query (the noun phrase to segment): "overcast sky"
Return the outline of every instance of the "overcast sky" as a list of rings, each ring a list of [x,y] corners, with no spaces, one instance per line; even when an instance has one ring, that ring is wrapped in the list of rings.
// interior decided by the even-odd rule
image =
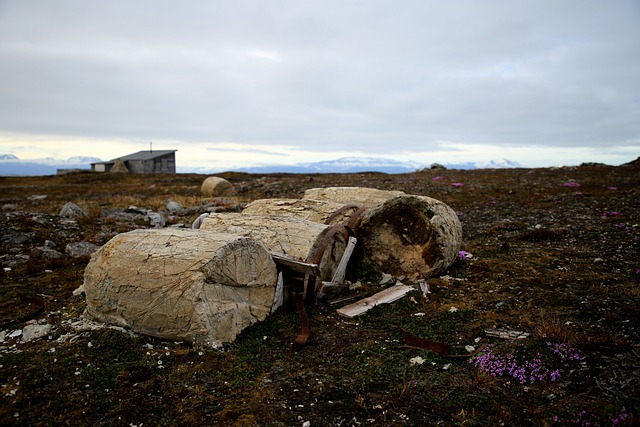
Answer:
[[[92,156],[107,160],[144,149],[177,149],[178,166],[222,168],[328,160],[346,156],[372,156],[429,163],[480,161],[507,158],[528,166],[551,166],[592,161],[618,165],[640,156],[640,0],[467,0],[365,0],[142,1],[0,0],[0,152],[24,158]]]

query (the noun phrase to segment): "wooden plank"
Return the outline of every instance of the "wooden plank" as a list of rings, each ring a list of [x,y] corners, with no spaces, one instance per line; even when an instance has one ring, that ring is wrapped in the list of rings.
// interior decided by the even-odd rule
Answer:
[[[320,276],[320,272],[318,264],[307,263],[296,259],[286,255],[274,252],[270,252],[271,256],[275,263],[289,268],[294,271],[307,275]]]
[[[402,284],[397,284],[378,293],[372,296],[341,308],[337,310],[338,314],[345,317],[352,318],[360,315],[380,304],[391,303],[403,297],[407,293],[415,289],[410,286]]]
[[[349,237],[348,242],[340,262],[332,278],[332,282],[341,283],[343,282],[346,274],[346,269],[354,249],[357,243],[357,239],[354,237]]]

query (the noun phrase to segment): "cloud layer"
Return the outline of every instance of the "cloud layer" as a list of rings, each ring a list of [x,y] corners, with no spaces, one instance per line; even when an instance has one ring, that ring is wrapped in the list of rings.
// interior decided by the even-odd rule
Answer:
[[[15,150],[19,139],[82,140],[129,142],[135,152],[150,141],[165,141],[189,158],[226,146],[225,155],[238,161],[270,162],[275,153],[359,153],[409,157],[415,154],[454,153],[456,147],[474,147],[477,154],[490,150],[592,152],[604,158],[621,152],[625,159],[640,156],[640,3],[630,0],[611,2],[603,0],[533,1],[366,1],[254,1],[222,2],[126,1],[92,2],[64,0],[53,2],[12,0],[0,2],[0,117],[1,151]],[[233,158],[232,146],[245,152]]]

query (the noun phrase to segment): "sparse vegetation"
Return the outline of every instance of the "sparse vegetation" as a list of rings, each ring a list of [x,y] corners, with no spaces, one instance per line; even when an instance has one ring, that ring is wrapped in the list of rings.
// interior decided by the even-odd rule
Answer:
[[[84,308],[83,298],[72,293],[81,285],[87,258],[54,257],[42,247],[63,253],[67,242],[82,241],[103,244],[117,233],[150,225],[142,219],[130,221],[102,214],[107,209],[135,207],[163,211],[167,199],[179,202],[185,209],[167,216],[167,225],[189,224],[201,213],[205,202],[198,192],[204,175],[69,174],[61,176],[0,178],[0,201],[5,207],[0,215],[0,322],[4,336],[0,348],[0,425],[200,425],[279,426],[424,425],[578,425],[605,426],[638,425],[640,406],[640,170],[633,167],[588,166],[575,168],[454,171],[422,171],[411,174],[274,175],[220,174],[235,186],[240,199],[208,201],[219,210],[237,211],[244,202],[267,197],[300,197],[306,188],[329,186],[365,186],[428,195],[443,201],[457,211],[463,225],[465,254],[444,275],[428,279],[431,293],[424,299],[419,290],[390,305],[378,306],[356,319],[341,319],[335,312],[336,306],[323,302],[309,308],[312,335],[308,345],[291,354],[290,345],[300,328],[296,311],[284,309],[245,331],[221,351],[139,336],[117,329],[78,329],[76,323]],[[363,286],[355,291],[364,297],[380,290],[379,273],[363,263],[352,270]],[[404,345],[403,332],[452,346],[449,355]],[[25,343],[13,333],[32,320],[53,326],[45,336]],[[530,332],[531,337],[512,342],[485,335],[489,327]],[[75,202],[89,214],[77,221],[64,221],[57,215],[65,202]],[[473,357],[461,357],[485,344],[490,345]]]

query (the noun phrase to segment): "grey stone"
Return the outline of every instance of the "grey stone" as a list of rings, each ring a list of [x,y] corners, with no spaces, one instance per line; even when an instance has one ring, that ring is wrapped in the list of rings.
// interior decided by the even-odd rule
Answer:
[[[167,200],[165,204],[166,209],[171,213],[178,213],[182,211],[183,207],[177,202],[171,200]]]
[[[100,249],[98,245],[88,242],[75,242],[67,244],[65,248],[65,254],[72,258],[76,258],[90,256],[97,250]]]
[[[34,321],[26,324],[22,331],[22,342],[29,342],[43,337],[48,335],[52,330],[52,325],[48,324],[39,324]]]
[[[79,218],[87,216],[86,212],[76,204],[71,202],[68,202],[62,207],[59,216],[66,218]]]
[[[150,226],[154,227],[155,228],[160,228],[164,227],[166,223],[166,220],[163,214],[157,212],[149,211],[148,213],[147,211],[147,216]]]

